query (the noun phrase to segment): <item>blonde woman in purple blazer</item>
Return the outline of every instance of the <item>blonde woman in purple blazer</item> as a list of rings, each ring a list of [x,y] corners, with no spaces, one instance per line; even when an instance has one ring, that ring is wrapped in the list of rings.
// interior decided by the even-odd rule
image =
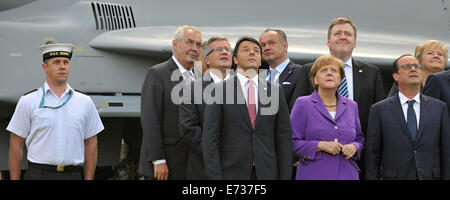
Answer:
[[[358,115],[358,108],[355,102],[339,94],[338,89],[345,75],[343,62],[335,57],[330,55],[325,55],[318,58],[312,66],[310,75],[315,91],[310,95],[297,98],[290,116],[292,124],[293,136],[293,148],[294,154],[300,157],[300,162],[297,169],[296,178],[298,180],[359,180],[359,169],[355,161],[360,158],[361,149],[363,149],[364,137],[362,132]]]

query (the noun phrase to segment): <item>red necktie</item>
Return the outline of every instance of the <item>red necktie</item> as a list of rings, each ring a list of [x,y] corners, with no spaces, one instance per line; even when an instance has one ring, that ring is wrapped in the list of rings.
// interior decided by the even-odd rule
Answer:
[[[252,128],[256,127],[255,126],[256,118],[256,112],[255,89],[253,85],[254,82],[253,81],[249,79],[248,84],[249,82],[248,93],[248,110],[250,118],[252,124]]]

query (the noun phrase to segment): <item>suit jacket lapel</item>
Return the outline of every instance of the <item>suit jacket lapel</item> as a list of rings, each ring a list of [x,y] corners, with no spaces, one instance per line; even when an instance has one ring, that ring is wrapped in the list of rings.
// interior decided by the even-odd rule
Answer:
[[[203,91],[204,92],[206,87],[209,85],[214,83],[210,75],[208,74],[210,73],[204,73],[203,76],[205,76],[200,78],[202,78],[201,83],[202,81],[202,95],[201,93],[202,97],[203,97]],[[205,104],[206,104],[204,98],[203,98],[202,99],[202,104],[199,105],[201,109],[200,112],[204,112]],[[214,93],[211,95],[215,95],[214,92],[216,91],[211,91]],[[192,98],[194,98],[193,96]]]
[[[170,58],[168,61],[169,70],[170,68],[172,71],[178,69],[178,67],[173,59],[174,58]]]
[[[339,94],[338,93],[338,98],[336,111],[336,115],[334,121],[337,121],[339,117],[341,117],[345,111],[346,109],[346,105],[347,103],[345,99]]]
[[[391,110],[396,119],[398,119],[397,122],[399,122],[401,127],[403,131],[401,132],[404,134],[408,137],[410,141],[414,143],[413,139],[407,127],[407,125],[403,112],[399,97],[400,96],[396,95],[390,98],[391,105]],[[395,123],[394,121],[393,123]]]
[[[237,104],[237,108],[241,114],[243,118],[246,122],[249,127],[252,128],[252,127],[249,114],[248,112],[248,108],[246,102],[242,87],[241,86],[237,76],[235,76],[233,81],[235,85],[234,87],[235,99],[235,104]],[[229,91],[234,91],[232,90],[226,90]]]
[[[268,95],[274,95],[272,94],[271,93],[271,87],[274,85],[270,85],[271,83],[267,81],[262,77],[258,79],[259,83],[258,84],[258,107],[255,125],[255,129],[258,125],[260,120],[261,110],[262,107],[269,107],[271,102],[267,104],[262,104],[261,102],[261,98],[264,94],[265,97],[268,97]]]
[[[326,118],[334,123],[334,121],[331,116],[329,112],[326,110],[325,106],[322,101],[318,95],[316,91],[313,92],[312,100],[314,104],[313,103],[313,107],[317,110]]]
[[[293,64],[295,64],[291,61],[290,61],[287,66],[280,75],[279,77],[279,81],[278,81],[281,86],[283,82],[285,82],[288,77],[289,77],[293,70]]]
[[[183,80],[183,77],[178,67],[173,59],[174,58],[170,58],[167,63],[169,70],[170,73],[169,76],[170,87],[173,88],[179,83]],[[175,73],[174,75],[177,77],[179,77],[179,80],[177,81],[171,81],[171,78],[173,73]]]
[[[210,74],[211,72],[207,73],[203,73],[203,76],[202,76],[198,78],[202,78],[203,85],[203,89],[205,89],[206,86],[214,82],[213,81],[213,80]]]
[[[357,101],[359,100],[360,90],[361,92],[361,87],[363,83],[363,74],[365,73],[362,65],[354,60],[355,59],[352,59],[353,83],[354,96],[354,100]]]
[[[420,95],[421,102],[420,105],[420,114],[419,129],[418,134],[416,137],[416,141],[419,141],[420,138],[423,134],[426,121],[429,117],[430,113],[430,103],[428,98],[422,95]]]

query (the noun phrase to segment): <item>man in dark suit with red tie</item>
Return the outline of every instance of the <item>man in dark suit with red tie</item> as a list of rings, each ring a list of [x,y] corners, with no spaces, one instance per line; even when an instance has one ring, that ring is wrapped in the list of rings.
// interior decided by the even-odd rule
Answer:
[[[233,56],[233,60],[237,67],[236,76],[223,82],[215,84],[215,95],[222,93],[224,102],[216,102],[206,106],[204,118],[203,137],[202,141],[206,172],[213,180],[264,180],[291,179],[292,161],[292,134],[288,108],[281,89],[279,85],[270,83],[258,77],[258,69],[261,64],[261,48],[258,41],[250,37],[242,37],[236,44]]]

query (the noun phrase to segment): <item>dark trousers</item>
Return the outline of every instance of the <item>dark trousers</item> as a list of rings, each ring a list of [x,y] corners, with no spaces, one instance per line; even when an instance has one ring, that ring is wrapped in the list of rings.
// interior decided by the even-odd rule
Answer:
[[[43,169],[45,168],[34,165],[29,164],[27,169],[25,172],[24,176],[24,180],[81,180],[83,179],[82,174],[82,168],[78,168],[78,170],[73,170],[61,172],[59,172],[55,170]]]
[[[252,169],[251,178],[250,180],[258,180],[256,173],[255,167],[253,165]]]

